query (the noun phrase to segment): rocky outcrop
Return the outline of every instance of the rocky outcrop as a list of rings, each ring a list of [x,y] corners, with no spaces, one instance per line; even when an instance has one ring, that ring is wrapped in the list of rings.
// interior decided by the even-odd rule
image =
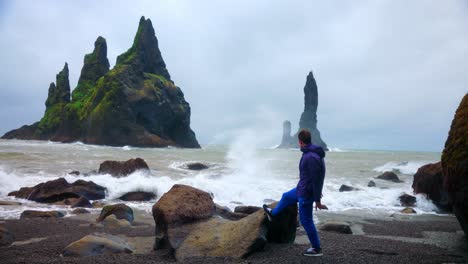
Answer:
[[[54,203],[71,198],[77,198],[84,197],[89,200],[93,200],[104,199],[106,188],[98,185],[91,181],[78,180],[71,184],[67,182],[63,177],[58,179],[39,184],[33,187],[24,187],[17,191],[12,192],[7,195],[19,198],[27,199],[42,203]]]
[[[138,191],[134,192],[129,192],[119,197],[120,200],[127,201],[148,201],[156,199],[157,195],[155,193],[149,192]]]
[[[131,159],[124,162],[122,161],[105,161],[100,164],[99,170],[99,174],[109,174],[117,177],[121,177],[129,175],[138,170],[142,170],[149,171],[149,168],[147,164],[143,159],[139,158],[134,158],[136,159]]]
[[[107,216],[113,215],[118,219],[122,219],[126,220],[131,223],[134,219],[133,210],[128,206],[124,204],[116,204],[112,205],[105,205],[101,211],[100,215],[96,220],[96,222],[101,222],[105,220]]]
[[[229,210],[214,204],[209,193],[184,185],[175,185],[170,191],[163,195],[159,201],[153,206],[153,215],[156,226],[155,250],[164,249],[174,250],[177,261],[183,262],[195,257],[212,257],[241,258],[263,248],[267,241],[278,243],[290,243],[294,242],[297,225],[297,206],[291,206],[275,217],[275,222],[268,222],[262,209],[240,219],[233,221],[218,216]]]
[[[55,211],[42,211],[30,210],[26,210],[22,212],[20,216],[20,219],[33,218],[59,218],[64,216],[65,215],[61,212]]]
[[[317,119],[318,97],[318,90],[316,82],[312,72],[309,72],[306,81],[304,88],[304,110],[301,116],[299,124],[299,128],[298,132],[302,129],[306,129],[311,132],[312,139],[312,143],[313,143],[327,149],[327,145],[322,139],[319,131],[317,127]],[[298,148],[297,132],[294,136],[291,136],[291,125],[290,121],[284,121],[283,126],[283,135],[281,143],[278,148]]]
[[[387,181],[391,181],[397,183],[403,182],[399,179],[399,178],[394,172],[388,171],[376,177],[376,179],[386,180]]]
[[[449,133],[441,159],[444,179],[443,180],[444,189],[448,192],[453,211],[466,235],[468,238],[468,94],[465,95],[456,111]]]
[[[407,207],[414,207],[416,203],[416,197],[413,196],[405,193],[406,194],[400,195],[398,199],[399,199],[401,205]]]
[[[447,211],[451,210],[448,199],[448,194],[443,188],[443,175],[441,161],[433,164],[427,164],[419,168],[415,175],[414,173],[412,186],[414,193],[419,194],[419,193],[424,194],[436,205],[440,208]]]
[[[66,247],[63,251],[63,256],[72,256],[85,257],[106,254],[129,253],[133,253],[132,249],[126,241],[119,237],[101,233],[93,233],[95,234],[88,235],[72,243]]]
[[[117,58],[117,62],[113,69],[109,70],[109,63],[107,57],[107,47],[105,39],[100,37],[96,40],[94,51],[86,55],[78,84],[70,99],[70,87],[68,79],[69,72],[67,63],[57,77],[56,83],[50,85],[44,117],[38,122],[6,133],[2,138],[33,139],[66,142],[80,141],[85,143],[115,146],[123,146],[127,145],[147,147],[162,147],[171,146],[193,148],[200,148],[193,131],[190,127],[191,108],[185,100],[183,92],[172,81],[160,52],[157,39],[151,21],[142,17],[131,48]]]

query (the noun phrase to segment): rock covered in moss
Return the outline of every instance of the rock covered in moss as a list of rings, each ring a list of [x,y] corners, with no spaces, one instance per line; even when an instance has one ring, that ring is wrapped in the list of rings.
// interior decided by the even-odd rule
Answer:
[[[468,92],[462,100],[456,112],[450,128],[449,133],[442,156],[442,164],[444,180],[444,189],[448,192],[453,211],[466,235],[468,235]]]
[[[100,37],[96,40],[94,51],[85,56],[83,69],[77,86],[70,102],[70,88],[68,80],[68,65],[58,74],[56,83],[50,86],[44,117],[37,123],[8,132],[1,138],[34,139],[67,142],[80,141],[85,143],[116,146],[123,146],[127,145],[149,147],[161,147],[172,146],[192,148],[200,148],[194,132],[190,129],[190,120],[191,110],[180,88],[176,86],[170,77],[158,46],[158,42],[151,21],[142,17],[132,47],[126,52],[118,57],[115,67],[110,71],[107,56],[107,46],[104,38]]]

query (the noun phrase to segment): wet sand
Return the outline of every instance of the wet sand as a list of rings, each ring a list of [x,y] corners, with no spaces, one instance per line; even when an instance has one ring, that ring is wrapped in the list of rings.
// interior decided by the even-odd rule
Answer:
[[[298,230],[295,244],[268,244],[263,251],[255,253],[242,260],[238,260],[214,258],[193,259],[185,263],[468,263],[468,251],[467,242],[456,219],[452,216],[414,216],[398,215],[381,219],[363,216],[336,214],[329,213],[321,216],[321,221],[344,221],[350,224],[354,234],[350,235],[323,231],[319,231],[323,247],[324,257],[305,257],[301,255],[302,251],[307,248],[307,239],[302,227]],[[54,219],[1,220],[0,225],[15,233],[16,239],[14,244],[7,247],[0,247],[0,263],[160,263],[172,263],[176,262],[171,253],[166,251],[152,251],[154,228],[153,223],[149,214],[137,211],[134,226],[130,228],[110,229],[89,225],[97,215],[84,215]],[[119,254],[88,257],[62,257],[61,252],[68,244],[94,232],[98,232],[122,236],[136,251],[132,254]]]

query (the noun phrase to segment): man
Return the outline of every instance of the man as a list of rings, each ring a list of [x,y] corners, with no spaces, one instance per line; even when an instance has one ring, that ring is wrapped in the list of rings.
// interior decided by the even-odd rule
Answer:
[[[301,130],[298,135],[299,145],[303,153],[299,164],[300,178],[297,187],[283,194],[281,199],[278,204],[273,210],[266,205],[262,205],[265,211],[269,220],[273,221],[274,217],[287,207],[295,203],[299,203],[299,211],[300,221],[304,228],[307,234],[312,247],[308,249],[302,254],[306,256],[323,256],[317,231],[313,221],[313,203],[315,202],[316,209],[326,209],[326,206],[321,204],[322,191],[325,173],[325,165],[324,161],[325,153],[321,147],[311,143],[311,135],[309,131],[305,130]]]

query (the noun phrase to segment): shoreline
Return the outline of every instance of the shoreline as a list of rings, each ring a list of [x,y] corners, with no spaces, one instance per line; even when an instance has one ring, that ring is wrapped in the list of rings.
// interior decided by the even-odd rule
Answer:
[[[303,228],[298,228],[294,244],[278,244],[268,243],[263,251],[257,252],[242,260],[211,258],[192,259],[186,263],[349,263],[468,263],[468,242],[454,216],[415,215],[397,215],[383,219],[377,219],[371,215],[327,212],[319,216],[320,222],[338,222],[350,224],[353,235],[318,230],[322,241],[324,256],[319,258],[304,257],[300,254],[309,245]],[[8,247],[0,247],[0,258],[3,263],[156,263],[172,263],[176,261],[168,251],[153,251],[154,233],[154,221],[151,214],[140,210],[135,210],[135,221],[132,227],[112,229],[92,225],[97,213],[70,216],[65,218],[0,220],[0,224],[16,235],[16,241]],[[118,254],[87,257],[61,257],[62,251],[68,244],[94,232],[104,233],[121,236],[134,248],[134,254]]]

